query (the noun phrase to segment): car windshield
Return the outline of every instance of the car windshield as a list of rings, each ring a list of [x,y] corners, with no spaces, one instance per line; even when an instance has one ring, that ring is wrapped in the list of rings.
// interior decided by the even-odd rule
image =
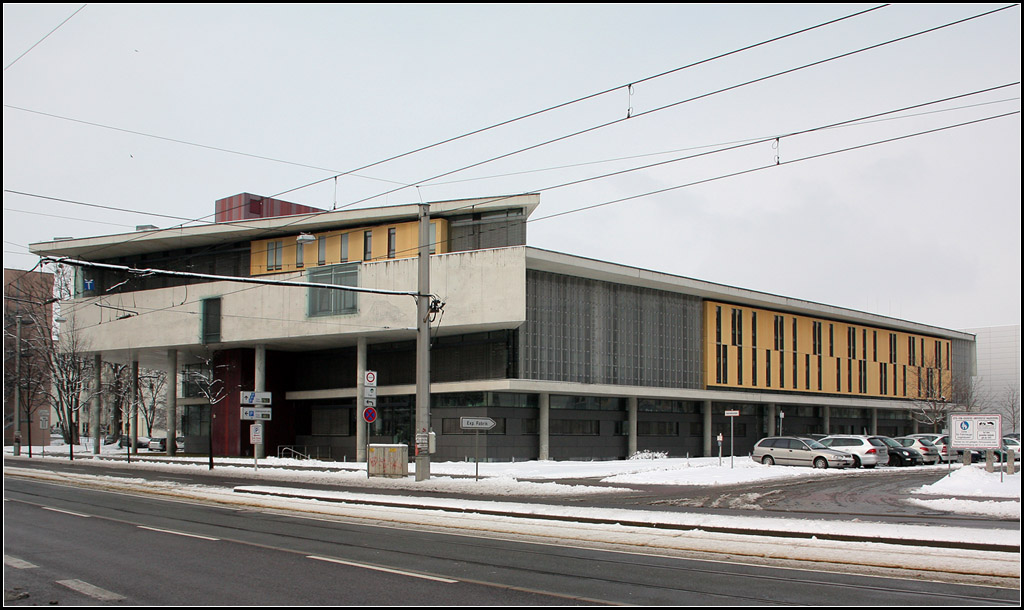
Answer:
[[[927,439],[918,439],[921,444],[926,447],[934,447],[934,443],[931,441]]]
[[[1020,446],[1020,442],[1018,440],[1011,438],[1004,438],[1003,440],[1004,444],[1008,445],[1009,446]]]
[[[811,449],[818,449],[827,448],[826,446],[816,440],[808,438],[804,438],[800,440],[803,440]]]
[[[887,437],[880,437],[879,439],[886,445],[896,448],[900,448],[903,447],[899,443],[892,439]]]

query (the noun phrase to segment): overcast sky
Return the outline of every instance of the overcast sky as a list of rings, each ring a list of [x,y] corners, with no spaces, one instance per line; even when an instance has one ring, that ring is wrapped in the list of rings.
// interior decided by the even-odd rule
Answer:
[[[533,192],[542,196],[528,229],[528,245],[951,328],[1021,323],[1020,6],[806,68],[791,70],[1008,6],[992,4],[891,6],[657,78],[643,79],[880,5],[151,5],[25,5],[3,4],[4,49],[4,267],[28,269],[36,263],[27,244],[53,239],[128,232],[139,224],[176,225],[183,219],[210,219],[215,200],[245,191],[327,209]],[[446,139],[605,90],[605,95],[337,178],[332,177]],[[559,188],[555,185],[747,142],[750,146]],[[833,129],[796,133],[1004,85],[1009,87]],[[589,132],[432,180],[436,176],[589,128]],[[874,143],[1005,114],[1011,115],[882,144]]]

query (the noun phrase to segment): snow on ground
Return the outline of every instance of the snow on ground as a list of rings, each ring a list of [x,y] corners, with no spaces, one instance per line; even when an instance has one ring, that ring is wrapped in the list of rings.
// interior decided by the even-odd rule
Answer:
[[[479,464],[480,481],[474,480],[477,465],[467,462],[433,462],[430,480],[418,482],[412,478],[367,478],[366,464],[268,458],[255,462],[250,458],[215,458],[215,473],[251,479],[253,484],[228,488],[203,484],[202,473],[208,472],[208,457],[168,457],[143,451],[127,465],[124,450],[106,446],[99,457],[78,445],[74,457],[116,468],[118,476],[79,475],[84,480],[104,489],[129,491],[145,488],[146,492],[185,498],[394,522],[452,528],[489,537],[520,533],[561,544],[586,542],[622,544],[646,553],[675,550],[726,553],[733,557],[772,558],[845,563],[888,569],[920,570],[931,577],[949,568],[948,553],[922,552],[916,545],[880,544],[886,539],[955,544],[965,542],[1020,546],[1020,529],[989,529],[873,522],[866,520],[821,521],[789,517],[720,515],[703,511],[661,511],[580,507],[569,502],[560,505],[531,503],[527,498],[547,495],[568,498],[582,494],[629,490],[630,485],[684,485],[707,486],[781,479],[845,476],[845,471],[762,465],[747,458],[676,458],[581,462],[538,461]],[[985,472],[983,465],[917,467],[950,473],[938,482],[918,489],[916,502],[942,510],[1020,519],[1020,476]],[[957,549],[957,572],[1019,579],[1019,553]],[[63,474],[19,468],[18,461],[5,461],[5,471],[59,482]],[[126,469],[162,471],[177,480],[156,481],[123,477]],[[33,450],[37,460],[68,460],[67,446]],[[360,492],[294,488],[296,481],[361,488]],[[769,531],[811,534],[810,538],[789,538],[781,546],[777,537],[758,535]],[[431,497],[422,493],[434,491],[476,496],[480,499]],[[891,468],[858,471],[858,476],[884,476]],[[838,534],[864,541],[818,540]],[[749,534],[725,533],[721,529],[746,530]],[[289,488],[273,486],[278,481],[288,481]],[[387,497],[374,492],[389,489]],[[473,519],[460,510],[475,512]]]
[[[442,491],[493,496],[575,495],[593,493],[608,493],[613,489],[629,491],[628,485],[682,485],[703,486],[726,485],[772,480],[845,476],[846,471],[763,465],[747,458],[738,456],[734,458],[667,458],[601,461],[557,461],[485,462],[479,464],[480,481],[464,478],[476,476],[477,465],[471,462],[432,462],[430,480],[417,482],[412,477],[395,479],[377,477],[367,478],[365,462],[324,462],[270,457],[259,461],[243,458],[215,458],[215,468],[221,472],[228,470],[234,475],[268,481],[283,480],[417,491]],[[922,466],[913,468],[948,471],[950,475],[935,483],[915,491],[920,495],[941,495],[942,499],[920,499],[915,502],[950,511],[1003,517],[1020,515],[1021,478],[1019,473],[1012,475],[986,472],[982,464],[968,466]],[[143,449],[133,459],[132,467],[142,469],[190,471],[197,474],[208,470],[208,457],[158,458]],[[67,459],[69,447],[63,446],[33,447],[33,455]],[[101,457],[125,457],[125,450],[109,444],[101,448]],[[90,450],[78,444],[75,451],[76,459],[93,458]],[[591,478],[596,484],[566,484],[560,481]],[[887,473],[888,467],[858,473]],[[597,481],[617,486],[598,485]],[[22,455],[27,455],[27,448],[22,448]]]
[[[940,499],[913,499],[908,501],[914,504],[943,511],[991,516],[1003,518],[1020,518],[1021,475],[1019,471],[1013,475],[1001,475],[997,472],[988,473],[980,463],[967,467],[962,467],[954,471],[948,476],[931,485],[924,486],[913,492],[920,495],[934,495],[951,496]],[[984,500],[972,499],[978,497],[991,498]],[[993,498],[1007,499],[1011,501],[997,500]]]

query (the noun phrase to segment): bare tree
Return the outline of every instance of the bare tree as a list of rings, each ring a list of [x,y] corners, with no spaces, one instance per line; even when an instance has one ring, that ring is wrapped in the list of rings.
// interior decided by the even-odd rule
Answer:
[[[47,353],[49,368],[53,383],[51,394],[51,400],[57,416],[57,423],[67,443],[73,445],[78,442],[78,436],[80,413],[92,397],[94,393],[89,386],[89,381],[93,375],[92,359],[88,356],[80,333],[76,329],[73,319],[64,324]]]
[[[82,410],[98,390],[90,387],[89,382],[93,375],[93,362],[82,334],[78,329],[74,318],[65,319],[59,318],[51,333],[41,338],[45,344],[44,350],[48,372],[51,378],[50,401],[56,415],[58,428],[69,445],[76,445],[79,439],[79,423]],[[54,269],[53,298],[63,300],[69,299],[73,294],[73,271],[69,267],[57,264]]]
[[[119,438],[123,427],[123,422],[129,419],[131,415],[131,408],[133,403],[131,374],[133,368],[129,365],[110,361],[102,363],[106,379],[103,386],[103,405],[109,411],[106,419],[109,423],[109,432],[115,439]]]
[[[1019,431],[1021,412],[1020,389],[1018,385],[1008,384],[1001,399],[1001,405],[1003,414],[1007,419],[1003,426],[1004,434]],[[1006,432],[1008,427],[1011,432]]]
[[[147,370],[139,375],[139,413],[142,417],[147,437],[152,436],[153,428],[161,423],[157,418],[159,407],[166,404],[167,372],[160,370]]]
[[[950,413],[966,413],[980,411],[990,403],[979,379],[969,377],[957,378],[948,370],[933,366],[931,361],[926,360],[921,367],[915,367],[908,371],[908,377],[915,376],[919,392],[918,397],[912,400],[911,415],[917,421],[931,427],[933,431],[939,431],[945,424]],[[908,385],[914,383],[908,380]]]
[[[40,415],[48,413],[50,379],[45,351],[47,336],[51,334],[52,320],[52,276],[46,273],[17,271],[5,272],[4,333],[4,387],[5,417],[18,422],[17,431],[12,424],[10,442],[27,443],[30,457],[33,443],[33,427],[39,435],[49,431],[40,429]],[[10,404],[11,411],[8,416],[7,409]]]

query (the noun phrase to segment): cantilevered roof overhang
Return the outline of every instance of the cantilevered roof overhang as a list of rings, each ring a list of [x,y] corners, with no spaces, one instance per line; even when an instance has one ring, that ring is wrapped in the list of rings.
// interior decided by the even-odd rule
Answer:
[[[951,339],[975,340],[972,334],[860,311],[701,280],[531,247],[526,249],[528,269],[685,294],[709,300],[852,323],[860,325],[910,332]]]
[[[195,226],[184,226],[74,239],[62,239],[31,244],[30,251],[38,256],[63,257],[85,260],[107,260],[120,257],[268,238],[284,235],[417,220],[419,204],[403,204],[391,206],[342,210],[222,223],[212,223]],[[431,217],[437,217],[488,212],[512,208],[523,208],[527,218],[539,204],[539,194],[521,194],[435,202],[430,202]]]

